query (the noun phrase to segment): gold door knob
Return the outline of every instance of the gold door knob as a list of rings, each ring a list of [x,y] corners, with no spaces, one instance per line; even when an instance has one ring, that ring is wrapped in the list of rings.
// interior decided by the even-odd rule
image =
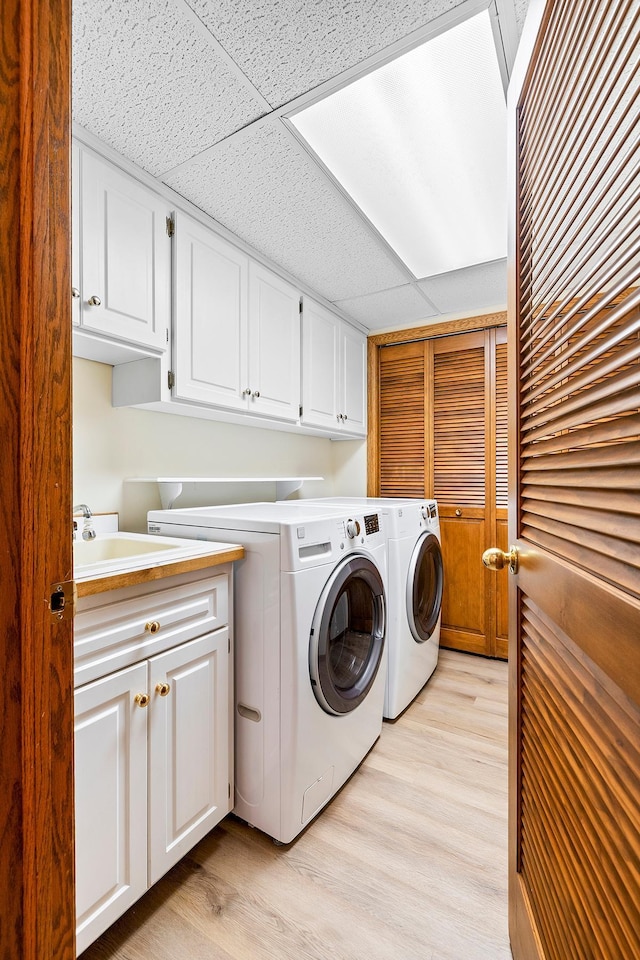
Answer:
[[[159,621],[155,620],[154,621],[150,621],[145,624],[145,631],[154,634],[160,631],[161,626]]]
[[[169,683],[165,682],[160,682],[156,685],[155,689],[158,694],[163,697],[167,696],[169,693],[171,688]]]
[[[145,693],[139,693],[135,696],[134,701],[137,705],[141,707],[147,707],[150,701],[150,696]]]
[[[498,548],[490,548],[484,551],[482,558],[483,564],[488,568],[494,570],[500,570],[508,565],[509,572],[513,574],[517,573],[518,567],[518,552],[516,547],[511,546],[508,554]]]

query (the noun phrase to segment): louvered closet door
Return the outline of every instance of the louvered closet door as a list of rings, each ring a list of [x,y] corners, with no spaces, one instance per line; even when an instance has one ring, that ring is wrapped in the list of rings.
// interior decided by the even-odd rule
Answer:
[[[429,341],[429,370],[428,431],[430,445],[428,486],[439,505],[445,580],[441,633],[441,644],[470,652],[506,657],[506,592],[478,561],[486,546],[506,538],[506,331],[494,329]]]
[[[509,313],[514,318],[512,363],[520,386],[512,404],[518,428],[514,433],[511,532],[520,553],[518,574],[513,578],[509,617],[518,656],[512,656],[511,770],[511,931],[515,960],[624,960],[640,957],[640,91],[638,60],[640,45],[640,3],[636,0],[562,0],[544,5],[534,0],[532,15],[545,13],[528,76],[513,91],[510,110],[517,119],[517,222],[515,250],[509,255],[516,277]]]
[[[505,327],[384,347],[379,350],[379,390],[378,483],[371,495],[438,498],[445,571],[441,643],[461,650],[507,658],[507,584],[491,576],[478,559],[487,546],[507,543],[507,384]]]

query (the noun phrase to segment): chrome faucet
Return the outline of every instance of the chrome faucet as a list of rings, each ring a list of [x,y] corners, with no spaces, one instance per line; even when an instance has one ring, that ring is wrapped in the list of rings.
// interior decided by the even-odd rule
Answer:
[[[92,540],[96,538],[96,531],[91,523],[92,513],[90,509],[86,504],[83,503],[73,506],[72,511],[74,513],[82,512],[84,519],[82,534],[82,539],[86,541]],[[77,521],[73,520],[73,539],[75,540],[78,527]]]

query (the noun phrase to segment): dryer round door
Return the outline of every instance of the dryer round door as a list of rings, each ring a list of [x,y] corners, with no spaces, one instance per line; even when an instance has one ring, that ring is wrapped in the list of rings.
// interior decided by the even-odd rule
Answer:
[[[321,594],[314,616],[310,636],[309,663],[311,684],[317,700],[326,712],[336,715],[345,714],[353,710],[364,700],[373,684],[383,657],[385,633],[385,607],[384,586],[378,569],[370,559],[362,555],[348,557],[334,569]]]
[[[437,625],[441,610],[443,591],[443,567],[440,543],[435,534],[427,532],[420,537],[416,544],[409,564],[406,600],[408,621],[411,632],[416,642],[423,643],[431,637]]]

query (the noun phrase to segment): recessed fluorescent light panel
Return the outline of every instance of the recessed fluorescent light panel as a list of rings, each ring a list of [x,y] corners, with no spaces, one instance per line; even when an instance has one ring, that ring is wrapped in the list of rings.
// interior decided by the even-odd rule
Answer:
[[[289,118],[311,148],[417,278],[421,278],[506,257],[506,104],[489,15],[486,10]]]

